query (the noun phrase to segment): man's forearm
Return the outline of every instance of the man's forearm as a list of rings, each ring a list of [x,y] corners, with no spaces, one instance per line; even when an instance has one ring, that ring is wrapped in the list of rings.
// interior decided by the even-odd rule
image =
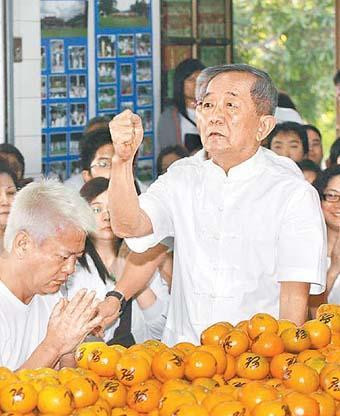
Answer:
[[[43,367],[47,367],[54,368],[56,364],[57,364],[61,357],[60,352],[57,347],[52,344],[54,343],[49,342],[45,339],[33,352],[29,358],[23,363],[19,369],[33,369]]]
[[[114,234],[120,237],[130,237],[137,236],[136,232],[139,228],[140,216],[140,210],[138,198],[135,187],[132,165],[132,161],[124,162],[120,161],[112,164],[111,177],[109,187],[109,207],[111,224]]]
[[[308,283],[294,282],[281,282],[280,299],[280,319],[286,319],[290,320],[294,322],[298,325],[302,325],[307,319],[308,304],[309,290],[310,286]]]

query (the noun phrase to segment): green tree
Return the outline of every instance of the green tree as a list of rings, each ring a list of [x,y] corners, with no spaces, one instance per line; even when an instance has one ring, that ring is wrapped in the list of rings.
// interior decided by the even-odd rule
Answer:
[[[101,11],[106,15],[110,15],[111,14],[113,10],[113,6],[115,2],[114,2],[111,0],[100,0],[100,6],[99,6]]]
[[[269,72],[278,88],[286,92],[291,96],[304,120],[319,127],[323,134],[326,149],[328,150],[335,137],[335,104],[333,83],[335,42],[334,36],[335,14],[334,0],[293,0],[289,2],[285,0],[233,0],[234,14],[234,61],[248,63],[261,68]]]

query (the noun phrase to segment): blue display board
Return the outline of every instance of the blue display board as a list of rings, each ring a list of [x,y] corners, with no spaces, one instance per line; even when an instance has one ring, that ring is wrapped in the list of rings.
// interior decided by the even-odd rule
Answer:
[[[63,180],[80,171],[79,160],[79,139],[88,120],[89,75],[88,66],[88,0],[41,0],[41,86],[42,106],[41,110],[42,132],[43,172],[50,176],[57,176]],[[94,41],[95,71],[90,72],[95,74],[96,115],[107,115],[111,117],[128,107],[142,117],[145,134],[139,153],[137,168],[137,174],[142,181],[151,181],[154,176],[154,113],[152,60],[153,56],[152,41],[151,6],[150,0],[95,0],[93,3],[95,20]]]
[[[97,115],[115,114],[129,108],[140,115],[142,119],[145,133],[143,142],[139,152],[137,174],[142,181],[151,181],[154,176],[154,118],[152,56],[152,38],[151,7],[150,0],[120,0],[112,2],[105,0],[96,0],[95,9],[96,35],[96,107]]]
[[[57,176],[63,180],[73,174],[79,172],[79,139],[88,119],[88,81],[87,58],[87,12],[88,5],[86,0],[41,0],[41,89],[42,105],[41,109],[43,173],[50,176]]]

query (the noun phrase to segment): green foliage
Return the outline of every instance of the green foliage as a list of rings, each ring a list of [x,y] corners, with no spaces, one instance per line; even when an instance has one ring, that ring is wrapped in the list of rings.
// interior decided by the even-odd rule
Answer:
[[[262,68],[270,74],[279,90],[287,92],[292,98],[304,120],[309,123],[317,126],[322,131],[326,150],[328,150],[335,137],[335,98],[333,81],[335,42],[334,36],[335,16],[335,6],[333,0],[294,0],[290,1],[278,0],[233,0],[234,14],[234,61],[247,63]]]

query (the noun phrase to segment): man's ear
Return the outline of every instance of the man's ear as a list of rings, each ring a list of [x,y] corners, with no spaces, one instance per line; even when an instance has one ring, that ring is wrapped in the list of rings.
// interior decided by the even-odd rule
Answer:
[[[91,180],[92,179],[92,175],[91,175],[89,170],[82,170],[81,174],[82,174],[83,179],[85,183]]]
[[[26,231],[22,230],[17,233],[17,234],[14,239],[12,247],[12,251],[16,252],[17,257],[21,259],[25,257],[32,247],[34,243],[34,242],[30,236]]]
[[[274,128],[276,124],[276,118],[272,115],[264,115],[260,117],[260,120],[256,136],[256,141],[260,142],[265,139]]]

